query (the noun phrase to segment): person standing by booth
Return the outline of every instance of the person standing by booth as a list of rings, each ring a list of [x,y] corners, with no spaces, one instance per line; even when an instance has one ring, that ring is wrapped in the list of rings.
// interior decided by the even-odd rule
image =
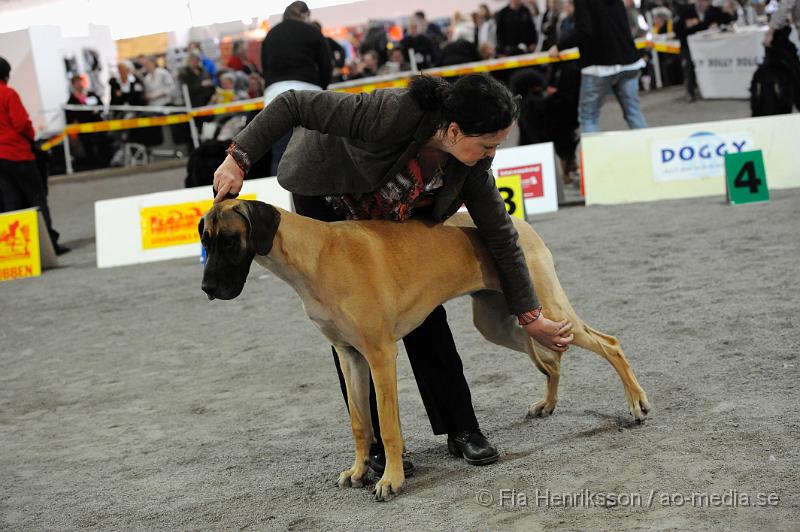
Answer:
[[[30,118],[17,92],[8,85],[11,70],[11,66],[4,58],[0,57],[0,213],[34,207],[40,209],[55,250],[58,255],[68,252],[69,248],[58,244],[59,234],[53,229],[44,184],[36,164],[32,146],[35,134]]]

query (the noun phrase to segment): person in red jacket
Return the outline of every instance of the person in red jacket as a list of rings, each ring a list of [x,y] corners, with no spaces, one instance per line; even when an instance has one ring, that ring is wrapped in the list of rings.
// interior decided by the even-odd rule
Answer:
[[[35,135],[32,124],[17,92],[7,85],[11,69],[10,64],[0,56],[0,213],[32,207],[38,207],[41,211],[57,254],[62,254],[70,250],[58,244],[58,233],[53,229],[44,186],[36,164],[32,146]]]

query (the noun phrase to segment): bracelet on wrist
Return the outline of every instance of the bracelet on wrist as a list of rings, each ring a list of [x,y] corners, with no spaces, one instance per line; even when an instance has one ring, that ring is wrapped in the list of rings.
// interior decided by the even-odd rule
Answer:
[[[518,321],[521,326],[524,326],[534,322],[542,316],[541,312],[542,308],[540,305],[539,307],[530,311],[523,313],[518,316]]]
[[[251,164],[249,156],[240,146],[232,142],[225,152],[232,157],[244,175],[247,175],[251,167]]]

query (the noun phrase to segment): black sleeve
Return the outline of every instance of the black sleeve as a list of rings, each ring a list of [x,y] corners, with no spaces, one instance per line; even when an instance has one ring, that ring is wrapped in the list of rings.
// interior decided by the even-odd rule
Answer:
[[[574,8],[575,28],[573,40],[574,44],[578,46],[590,44],[593,37],[593,31],[589,4],[589,0],[574,0]]]

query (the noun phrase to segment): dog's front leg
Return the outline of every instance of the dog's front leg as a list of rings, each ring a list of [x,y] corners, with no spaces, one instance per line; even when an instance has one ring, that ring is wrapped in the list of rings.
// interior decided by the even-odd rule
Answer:
[[[383,476],[377,483],[375,489],[375,498],[379,501],[388,501],[400,492],[405,479],[402,462],[403,442],[400,426],[399,410],[398,406],[396,364],[397,352],[396,343],[386,343],[382,348],[369,351],[365,355],[369,363],[375,388],[382,439],[386,456],[386,466]]]
[[[355,457],[353,466],[340,474],[337,481],[338,487],[362,487],[367,468],[368,455],[370,446],[374,438],[371,420],[369,397],[369,385],[370,371],[368,361],[355,349],[348,346],[335,346],[347,389],[348,406],[355,446]]]

